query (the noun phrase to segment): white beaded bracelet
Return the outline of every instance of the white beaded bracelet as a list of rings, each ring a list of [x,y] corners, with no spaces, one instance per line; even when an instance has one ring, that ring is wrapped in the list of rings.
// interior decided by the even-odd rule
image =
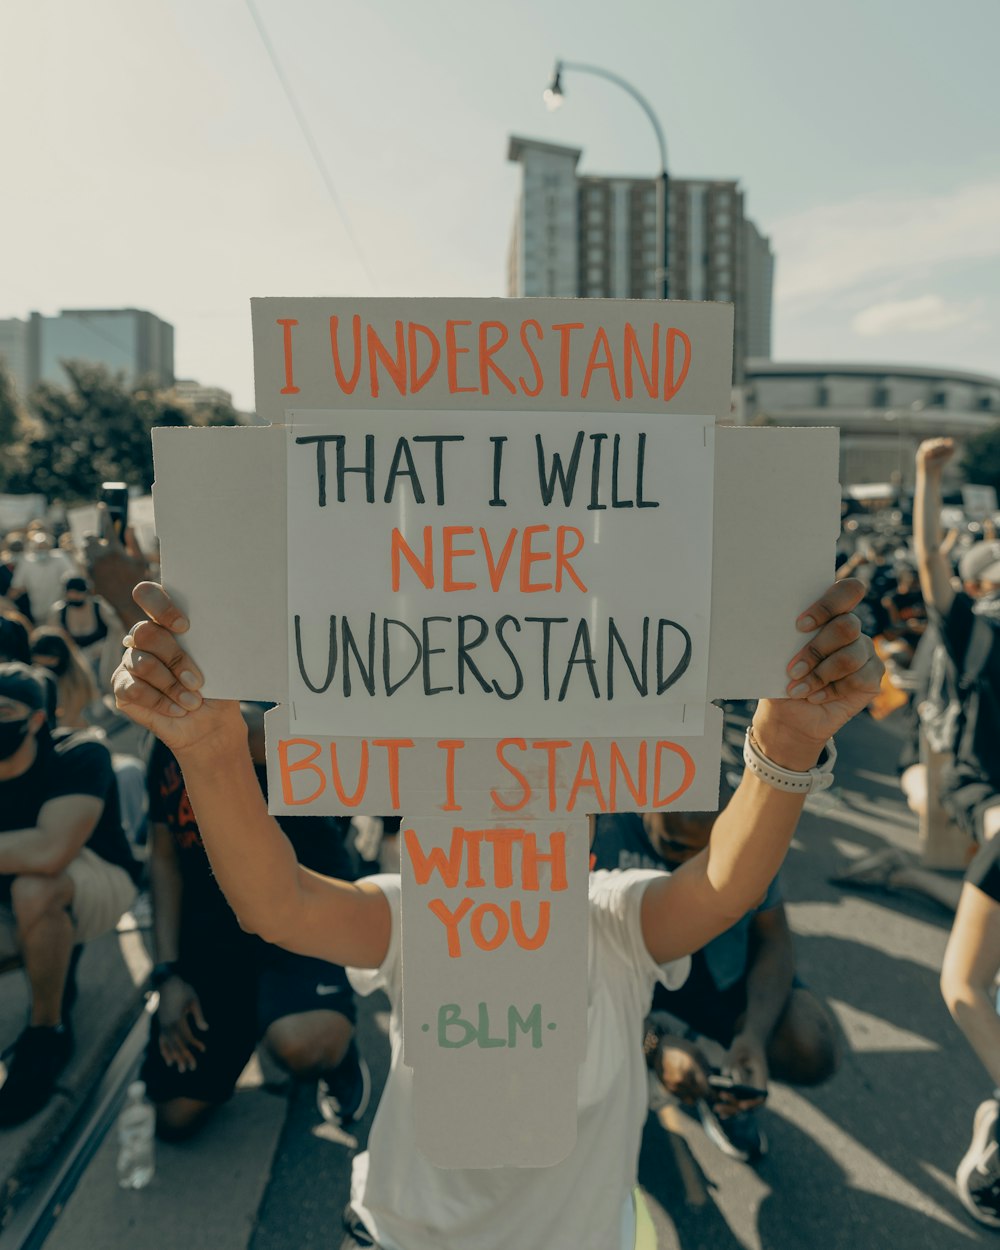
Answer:
[[[806,771],[796,771],[783,768],[765,756],[754,739],[751,726],[747,729],[742,756],[747,769],[766,783],[782,791],[804,795],[824,791],[832,785],[834,779],[833,770],[837,755],[833,739],[828,740],[824,748],[824,753],[814,768]]]

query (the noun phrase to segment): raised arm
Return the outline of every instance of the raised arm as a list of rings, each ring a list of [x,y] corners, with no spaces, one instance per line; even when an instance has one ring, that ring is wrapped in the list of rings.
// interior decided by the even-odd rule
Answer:
[[[299,866],[293,848],[266,809],[247,746],[247,731],[237,701],[204,700],[198,692],[203,679],[176,639],[189,625],[160,586],[146,582],[135,589],[136,602],[149,619],[133,627],[130,646],[112,682],[118,706],[136,722],[148,728],[172,750],[178,761],[212,868],[242,927],[278,946],[345,965],[378,968],[387,953],[390,934],[390,915],[387,901],[377,886],[342,882],[319,876]]]
[[[733,797],[715,823],[708,848],[670,875],[652,883],[645,892],[642,908],[643,935],[654,960],[663,963],[699,949],[746,914],[773,880],[792,840],[805,797],[775,788],[747,769]],[[759,752],[783,769],[804,773],[816,765],[827,741],[877,694],[883,669],[852,610],[862,598],[865,587],[854,579],[837,582],[797,619],[802,632],[820,631],[788,662],[788,698],[761,700],[753,719],[752,735]]]
[[[916,476],[913,521],[915,545],[921,589],[926,603],[934,608],[942,616],[947,614],[955,595],[949,565],[943,549],[940,525],[941,501],[941,477],[944,466],[954,453],[955,445],[951,438],[937,438],[923,441],[916,452]]]

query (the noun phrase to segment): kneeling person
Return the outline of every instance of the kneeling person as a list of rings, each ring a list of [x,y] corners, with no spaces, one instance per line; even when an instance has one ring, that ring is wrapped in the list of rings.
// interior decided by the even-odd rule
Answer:
[[[178,1141],[197,1130],[209,1113],[227,1101],[259,1040],[280,1067],[297,1079],[317,1081],[317,1104],[325,1119],[342,1126],[364,1114],[370,1093],[370,1074],[354,1043],[355,1002],[342,966],[280,949],[243,930],[213,877],[178,763],[168,749],[158,742],[151,758],[148,776],[152,849],[150,864],[157,962],[152,979],[160,994],[142,1074],[157,1111],[158,1135]],[[325,875],[352,876],[343,843],[343,830],[335,820],[297,816],[280,822],[294,844],[300,864]],[[263,723],[260,705],[242,704],[259,784],[265,789]]]
[[[686,1104],[696,1105],[709,1138],[729,1156],[752,1162],[766,1152],[766,1138],[757,1124],[753,1110],[762,1103],[770,1077],[795,1085],[818,1085],[834,1074],[839,1062],[836,1027],[826,1006],[796,978],[792,939],[776,877],[755,909],[692,956],[691,974],[678,991],[656,986],[646,1040],[648,1062],[668,1091]],[[654,868],[673,870],[706,849],[718,813],[630,813],[598,817],[591,865],[597,869]],[[699,1037],[710,1038],[727,1050],[720,1076],[736,1084],[735,1095],[710,1085],[711,1065]],[[732,795],[723,776],[720,811]],[[740,1095],[740,1086],[762,1091],[760,1096]]]
[[[131,854],[120,820],[117,784],[108,747],[91,731],[51,731],[48,724],[46,677],[22,663],[0,664],[0,943],[7,948],[1,953],[22,958],[31,993],[30,1021],[9,1053],[7,1077],[0,1091],[0,1127],[25,1122],[47,1103],[74,1048],[68,1013],[76,992],[72,972],[75,948],[113,929],[135,898],[139,868]]]

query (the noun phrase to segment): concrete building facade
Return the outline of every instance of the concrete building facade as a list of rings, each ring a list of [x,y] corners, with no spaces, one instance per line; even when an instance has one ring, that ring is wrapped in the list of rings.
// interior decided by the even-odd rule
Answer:
[[[657,179],[578,174],[581,149],[512,136],[507,158],[522,165],[523,175],[509,249],[508,294],[515,296],[547,295],[658,299],[661,288],[662,230]],[[732,302],[735,306],[734,356],[737,379],[746,356],[769,357],[771,348],[771,297],[774,264],[768,241],[744,214],[744,195],[736,181],[670,178],[668,207],[669,249],[668,275],[670,298]]]
[[[147,311],[128,308],[64,310],[52,318],[33,311],[27,321],[15,318],[0,321],[0,353],[14,378],[18,391],[24,396],[42,381],[62,386],[67,381],[62,361],[78,360],[105,366],[114,373],[122,373],[129,384],[148,379],[157,387],[171,386],[174,380],[174,333],[172,325]]]
[[[743,402],[746,423],[791,426],[836,426],[841,430],[840,471],[842,487],[886,482],[899,485],[905,492],[913,491],[915,450],[922,439],[947,435],[960,442],[972,434],[1000,425],[1000,378],[952,370],[900,365],[816,363],[785,363],[755,359],[747,360]]]

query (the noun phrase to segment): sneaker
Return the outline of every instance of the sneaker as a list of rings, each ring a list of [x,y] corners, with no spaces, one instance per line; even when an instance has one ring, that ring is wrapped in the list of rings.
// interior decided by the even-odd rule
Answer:
[[[64,1026],[54,1027],[28,1026],[6,1054],[7,1072],[6,1081],[0,1089],[0,1127],[9,1127],[21,1124],[33,1116],[47,1104],[55,1089],[57,1079],[73,1053],[73,1040],[71,1031]]]
[[[340,1066],[318,1080],[316,1098],[319,1111],[325,1121],[339,1128],[344,1128],[363,1116],[369,1104],[372,1084],[370,1070],[365,1060],[359,1054],[353,1038]]]
[[[728,1117],[720,1117],[705,1100],[699,1100],[698,1109],[701,1122],[707,1136],[721,1152],[734,1159],[744,1162],[756,1162],[767,1154],[767,1139],[758,1124],[754,1110],[743,1111]]]
[[[1000,1114],[1000,1104],[992,1098],[983,1102],[977,1110],[974,1121],[972,1141],[956,1172],[956,1182],[960,1199],[973,1218],[982,1224],[1000,1229],[1000,1148],[996,1136],[997,1119]]]

